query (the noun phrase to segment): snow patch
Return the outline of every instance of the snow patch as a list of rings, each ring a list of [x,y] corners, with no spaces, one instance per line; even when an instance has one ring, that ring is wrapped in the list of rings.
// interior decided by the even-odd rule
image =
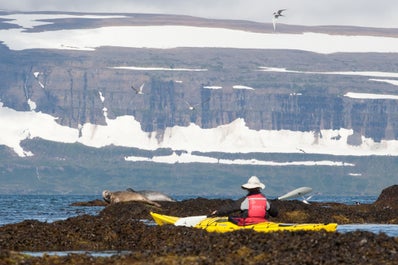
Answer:
[[[137,148],[147,150],[156,150],[160,148],[168,148],[172,150],[182,150],[188,152],[178,156],[175,154],[170,157],[159,157],[151,161],[177,161],[181,163],[188,161],[204,161],[217,163],[254,164],[261,164],[268,165],[270,161],[242,160],[222,160],[218,161],[205,157],[191,155],[193,151],[204,152],[247,153],[257,152],[262,153],[303,153],[364,156],[373,155],[387,155],[398,156],[398,141],[394,140],[375,142],[371,139],[361,136],[361,146],[352,146],[347,144],[347,138],[353,135],[353,131],[348,129],[330,130],[321,130],[322,137],[318,137],[312,132],[306,132],[283,130],[253,130],[248,127],[243,119],[237,119],[231,123],[208,129],[204,129],[192,123],[187,126],[175,126],[166,128],[161,136],[156,132],[145,132],[141,129],[141,125],[133,116],[125,115],[111,119],[107,117],[107,108],[103,108],[106,125],[101,125],[86,123],[81,125],[76,129],[61,125],[56,122],[57,118],[50,115],[34,111],[18,111],[5,107],[0,101],[0,144],[10,147],[20,156],[33,155],[20,147],[20,141],[37,137],[47,140],[66,143],[79,143],[89,146],[98,148],[111,145]],[[316,161],[318,165],[329,162]],[[356,95],[348,93],[348,96]]]
[[[34,155],[32,153],[22,149],[20,142],[26,139],[31,139],[37,137],[48,140],[58,142],[71,143],[75,142],[78,134],[77,130],[64,126],[60,125],[56,122],[56,118],[50,115],[39,112],[31,111],[17,111],[3,106],[1,102],[0,109],[0,144],[5,145],[13,149],[21,157]]]
[[[221,28],[166,25],[164,26],[114,26],[85,29],[56,30],[39,32],[28,32],[21,28],[0,30],[0,40],[12,50],[34,49],[38,48],[47,49],[66,49],[91,51],[102,46],[114,46],[121,47],[167,49],[182,47],[258,49],[281,49],[302,50],[325,54],[340,52],[398,52],[398,38],[375,36],[352,36],[305,32],[301,34],[280,34],[251,32],[242,30]],[[26,27],[33,26],[24,23],[18,22]],[[0,18],[7,18],[7,16],[0,16]],[[38,16],[45,17],[39,14]]]
[[[381,82],[388,83],[393,85],[398,86],[398,80],[384,79],[369,79],[370,81]]]
[[[260,66],[258,71],[269,72],[274,72],[295,73],[310,74],[331,75],[342,75],[359,76],[380,77],[387,77],[398,78],[398,73],[394,72],[390,72],[370,71],[326,71],[322,72],[316,71],[306,71],[288,70],[285,68],[278,68],[272,67]]]
[[[344,95],[346,97],[358,99],[387,99],[398,100],[398,95],[391,95],[381,94],[363,93],[359,93],[349,92]]]
[[[30,99],[28,99],[28,102],[27,102],[29,106],[31,111],[35,110],[37,106],[35,102]]]
[[[226,159],[219,159],[211,157],[205,156],[193,155],[190,153],[181,153],[181,155],[177,155],[174,151],[171,155],[165,156],[156,156],[152,158],[130,156],[125,158],[126,161],[137,162],[146,162],[165,163],[169,164],[184,163],[203,163],[237,165],[251,165],[274,166],[348,166],[352,167],[356,165],[350,163],[346,163],[338,161],[300,161],[282,162],[266,161],[254,159],[236,159],[232,160]]]
[[[218,89],[222,89],[222,86],[203,86],[204,89],[212,89],[217,90]]]
[[[234,89],[249,90],[254,90],[254,88],[248,86],[240,85],[234,85],[233,88]]]

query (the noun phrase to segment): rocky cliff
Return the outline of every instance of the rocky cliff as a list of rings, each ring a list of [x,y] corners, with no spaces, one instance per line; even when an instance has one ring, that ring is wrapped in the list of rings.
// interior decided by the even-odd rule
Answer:
[[[256,175],[266,180],[268,194],[277,196],[299,186],[308,186],[325,194],[378,194],[383,187],[396,184],[397,159],[393,142],[384,143],[383,139],[397,139],[398,131],[397,89],[398,51],[393,44],[398,35],[397,29],[380,29],[349,27],[306,27],[279,24],[277,33],[272,30],[272,24],[243,21],[213,20],[179,16],[124,14],[109,17],[75,14],[52,14],[43,18],[41,13],[16,14],[8,17],[8,12],[0,11],[0,103],[3,108],[0,139],[0,177],[3,181],[0,193],[17,194],[30,194],[35,193],[98,194],[104,189],[156,189],[175,194],[238,194],[243,176]],[[245,139],[251,139],[253,130],[270,130],[268,135],[275,133],[278,137],[267,140],[277,147],[256,153],[225,153],[223,147],[211,152],[196,149],[189,155],[209,159],[218,163],[154,163],[152,158],[158,156],[169,157],[187,154],[187,148],[162,146],[156,150],[141,149],[142,145],[113,145],[116,141],[108,141],[108,135],[98,139],[109,144],[102,148],[84,146],[77,139],[93,139],[99,126],[122,115],[132,115],[144,131],[160,143],[171,132],[165,128],[177,125],[186,126],[193,122],[203,128],[212,128],[238,120],[239,126],[252,129]],[[113,32],[134,32],[135,26],[168,25],[188,26],[198,34],[198,27],[233,30],[237,36],[258,36],[263,45],[266,40],[281,44],[284,48],[241,48],[234,47],[250,40],[232,38],[233,45],[228,46],[223,37],[210,35],[201,39],[190,31],[186,36],[177,35],[175,27],[155,40],[198,39],[204,46],[175,46],[187,48],[144,48],[134,43],[135,35],[119,36]],[[30,134],[30,124],[22,128],[15,111],[32,111],[48,113],[60,124],[82,130],[71,130],[75,140],[59,139],[67,137],[49,129],[48,134],[58,136],[41,138],[41,134]],[[342,44],[336,49],[330,44],[321,43],[335,52],[324,53],[322,44],[310,42],[306,49],[296,50],[296,43],[287,43],[285,36],[300,41],[305,32],[312,32],[330,40],[343,39],[350,42],[351,37],[366,36],[360,40],[372,39],[371,45],[364,42],[365,50],[355,46],[355,52],[336,52],[349,45]],[[233,146],[245,131],[236,131],[225,125],[221,137],[233,135],[228,143]],[[296,147],[300,136],[305,134],[305,146],[311,148],[317,146],[325,151],[320,154]],[[292,139],[276,130],[309,132]],[[20,157],[15,153],[15,147],[26,151],[34,156]],[[291,149],[286,153],[279,149],[281,140]],[[219,48],[211,48],[212,37],[218,37]],[[347,142],[352,150],[368,151],[345,153]],[[131,87],[138,88],[143,85],[143,93],[137,93]],[[362,136],[368,137],[381,144],[373,144]],[[188,132],[180,142],[193,137]],[[375,156],[368,154],[369,150],[380,151]],[[136,122],[129,117],[118,121]],[[336,156],[330,149],[341,149]],[[114,43],[103,36],[118,39]],[[386,46],[393,47],[391,52],[386,52]],[[235,164],[219,163],[221,159]],[[142,160],[126,160],[127,156]],[[131,132],[131,139],[140,139]],[[242,141],[238,146],[244,146],[249,142]],[[123,31],[125,26],[129,26],[131,31]],[[113,139],[120,140],[117,132]]]
[[[348,142],[353,145],[359,145],[362,135],[378,141],[398,138],[398,106],[395,99],[359,99],[346,96],[348,92],[383,94],[394,94],[397,87],[386,82],[379,82],[372,76],[372,72],[396,72],[398,55],[381,53],[339,54],[324,55],[292,50],[256,50],[234,49],[186,48],[165,50],[120,48],[116,47],[101,48],[95,51],[32,50],[13,51],[0,44],[0,71],[1,75],[0,98],[5,105],[17,110],[30,110],[29,101],[36,102],[36,110],[56,116],[61,124],[75,127],[86,122],[104,124],[103,108],[105,107],[110,118],[123,115],[133,115],[141,124],[143,130],[160,132],[167,127],[177,125],[188,125],[191,121],[206,129],[227,123],[243,117],[250,129],[313,131],[315,139],[322,136],[321,130],[346,128],[355,131]],[[144,82],[143,94],[136,94],[131,86],[138,87]],[[264,67],[275,67],[270,70]],[[355,74],[365,72],[369,74]]]

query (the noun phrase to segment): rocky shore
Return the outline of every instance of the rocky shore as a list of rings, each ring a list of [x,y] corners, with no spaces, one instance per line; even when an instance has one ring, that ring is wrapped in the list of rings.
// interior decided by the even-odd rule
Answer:
[[[223,234],[210,233],[197,229],[183,227],[146,225],[142,220],[149,220],[151,211],[177,216],[203,215],[209,213],[223,204],[233,202],[230,200],[196,198],[179,202],[162,202],[160,208],[136,202],[120,203],[107,206],[96,216],[84,215],[50,223],[28,220],[15,224],[0,226],[0,264],[181,264],[398,264],[398,237],[390,237],[384,234],[376,234],[368,232],[329,233],[323,232],[295,232],[261,233],[250,231],[239,231]],[[354,205],[347,205],[335,203],[312,203],[308,205],[298,201],[271,201],[279,207],[279,216],[270,220],[277,222],[293,222],[298,223],[309,222],[324,223],[335,222],[342,224],[367,223],[398,224],[398,184],[384,189],[377,201],[372,204]],[[124,254],[116,255],[109,257],[93,256],[89,254],[70,254],[66,256],[51,256],[35,257],[21,254],[22,251],[73,251],[71,250],[88,251],[123,251]],[[102,205],[102,200],[77,203],[86,205]]]

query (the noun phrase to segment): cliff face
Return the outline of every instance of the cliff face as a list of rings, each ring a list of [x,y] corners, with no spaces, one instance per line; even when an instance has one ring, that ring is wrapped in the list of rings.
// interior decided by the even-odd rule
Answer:
[[[84,123],[105,124],[107,120],[126,115],[133,115],[144,130],[161,142],[166,128],[177,125],[184,126],[194,123],[203,128],[213,128],[242,118],[251,130],[286,130],[311,132],[314,137],[305,141],[311,145],[319,139],[319,147],[326,149],[326,154],[317,154],[293,147],[296,152],[244,153],[224,153],[221,147],[219,152],[202,154],[213,159],[237,160],[236,164],[208,163],[163,163],[126,161],[126,157],[150,158],[183,154],[184,150],[171,150],[166,147],[150,150],[110,145],[102,148],[92,148],[76,142],[69,144],[36,137],[23,140],[19,145],[35,155],[27,159],[19,157],[8,146],[0,145],[0,178],[5,181],[0,189],[1,193],[44,193],[99,194],[104,189],[123,189],[130,187],[158,189],[167,192],[200,194],[205,193],[224,194],[240,187],[243,176],[255,175],[265,177],[269,191],[277,195],[301,186],[308,186],[326,194],[379,194],[382,188],[396,183],[397,156],[378,156],[334,155],[321,144],[330,137],[329,148],[336,139],[336,149],[345,143],[355,146],[360,145],[364,135],[376,141],[397,139],[398,131],[397,87],[398,53],[343,53],[321,54],[296,50],[200,48],[151,49],[141,48],[102,47],[92,51],[66,50],[73,46],[63,46],[64,50],[50,49],[32,49],[16,50],[7,48],[11,41],[4,39],[4,43],[0,42],[0,104],[19,111],[35,111],[51,114],[61,125],[78,128]],[[119,19],[56,19],[37,27],[22,29],[20,34],[35,35],[36,47],[41,47],[41,35],[36,33],[69,29],[96,28],[108,25],[155,25],[174,24],[176,20],[171,17],[145,16],[129,16]],[[352,28],[308,28],[283,25],[283,33],[321,32],[329,34],[380,36],[397,36],[396,30],[387,30]],[[216,21],[182,18],[179,24],[187,25],[237,28],[254,32],[267,32],[267,25],[256,23],[245,25],[240,22]],[[369,146],[394,153],[393,147],[382,144]],[[250,164],[254,160],[263,162],[278,161],[278,166]],[[20,139],[30,133],[18,124],[19,132],[23,133]],[[85,132],[83,127],[80,139],[95,136]],[[143,94],[136,93],[131,87],[139,88],[143,84]],[[310,166],[305,161],[328,162]],[[347,131],[338,132],[341,128],[353,130],[347,139]],[[3,124],[3,130],[7,130],[10,124]],[[8,27],[8,23],[0,23],[0,27]],[[118,119],[131,123],[134,119]],[[225,134],[233,126],[225,126]],[[250,161],[241,166],[239,160]],[[67,36],[58,43],[68,42]],[[268,33],[273,34],[270,23]],[[291,161],[305,162],[298,165]],[[86,126],[97,130],[98,126]],[[324,132],[328,128],[336,132]],[[282,34],[274,34],[276,39]],[[72,130],[75,138],[77,130]],[[367,144],[366,139],[360,148]],[[239,126],[244,127],[240,119]]]
[[[368,71],[372,69],[389,72],[394,72],[393,62],[398,59],[396,54],[351,54],[317,55],[307,52],[222,49],[181,49],[165,50],[106,48],[90,52],[37,50],[15,51],[2,47],[0,64],[2,84],[0,88],[0,98],[5,105],[18,110],[30,110],[29,100],[36,102],[36,110],[56,116],[61,124],[75,127],[86,122],[102,125],[105,121],[102,108],[107,107],[108,118],[124,115],[134,115],[145,131],[161,131],[170,126],[179,125],[185,126],[192,122],[206,129],[227,123],[243,117],[250,129],[313,131],[316,137],[322,137],[321,130],[346,128],[355,130],[348,142],[353,145],[360,144],[360,135],[379,141],[383,139],[398,139],[398,106],[394,99],[357,99],[344,96],[348,92],[393,94],[395,87],[385,82],[372,81],[371,76],[361,76],[354,74],[329,74],[337,69],[344,71]],[[260,71],[265,66],[289,68],[297,72],[279,71]],[[145,82],[142,96],[134,92],[131,86],[138,87]],[[118,67],[143,67],[128,70]],[[154,66],[162,69],[144,68]],[[300,61],[299,70],[296,61]],[[367,64],[372,59],[373,65]]]

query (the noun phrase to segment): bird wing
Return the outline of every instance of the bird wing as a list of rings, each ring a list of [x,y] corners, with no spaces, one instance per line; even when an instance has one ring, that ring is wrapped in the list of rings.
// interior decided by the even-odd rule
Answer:
[[[143,88],[145,84],[144,82],[140,87],[139,90],[141,93],[143,90]]]
[[[281,13],[287,9],[280,9],[282,10],[278,10],[277,12],[280,16],[281,15],[283,14]]]
[[[183,99],[182,100],[189,106],[187,107],[191,107],[190,108],[194,106],[190,104],[187,100]]]
[[[211,99],[212,98],[207,98],[206,100],[198,104],[203,104],[210,101]]]
[[[40,87],[44,88],[43,82],[42,84],[39,80],[38,82],[40,86]]]
[[[200,105],[205,103],[209,101],[210,101],[211,98],[209,98],[206,100],[205,101],[194,104],[192,104],[183,98],[180,99],[182,100],[187,104],[189,109],[195,109],[196,106],[200,106]]]
[[[135,88],[134,85],[131,85],[131,87],[136,93],[137,94],[144,94],[142,93],[143,89],[143,88],[145,84],[144,82],[139,88],[140,89]]]
[[[209,101],[210,101],[211,98],[209,98],[201,102],[194,104],[191,105],[193,106],[199,106]]]

